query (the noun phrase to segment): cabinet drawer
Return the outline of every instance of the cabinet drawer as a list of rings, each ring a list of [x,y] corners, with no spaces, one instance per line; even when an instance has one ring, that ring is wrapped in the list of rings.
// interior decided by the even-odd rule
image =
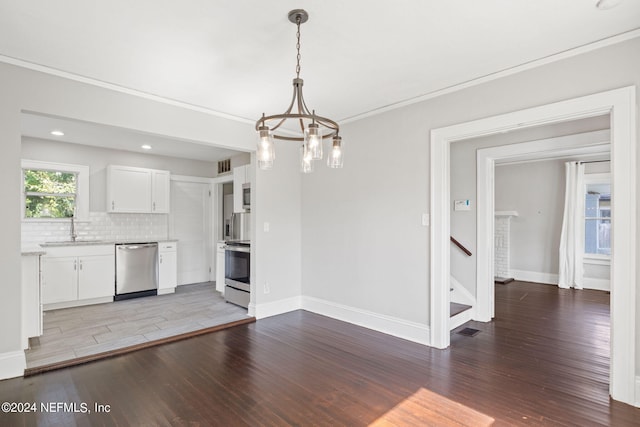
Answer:
[[[178,242],[175,241],[171,242],[159,242],[158,244],[158,248],[159,252],[173,252],[177,251],[177,243]]]

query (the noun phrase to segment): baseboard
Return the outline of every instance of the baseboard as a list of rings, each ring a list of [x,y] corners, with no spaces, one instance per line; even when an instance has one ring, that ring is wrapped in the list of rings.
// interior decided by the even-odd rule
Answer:
[[[110,303],[114,301],[114,297],[101,297],[99,298],[95,298],[83,300],[79,300],[66,302],[55,303],[43,304],[43,311],[53,310],[67,308],[97,304],[106,303]]]
[[[523,281],[537,283],[550,284],[557,285],[559,279],[557,274],[546,273],[536,272],[521,270],[511,270],[511,274],[514,279],[519,281]]]
[[[583,278],[583,288],[588,289],[604,291],[610,291],[611,287],[610,286],[610,280],[606,279],[587,278]]]
[[[248,313],[257,319],[261,319],[297,310],[301,309],[301,297],[299,296],[289,298],[261,304],[249,304]]]
[[[636,376],[635,381],[635,401],[634,406],[640,408],[640,376]]]
[[[511,270],[512,275],[516,280],[530,282],[547,284],[558,285],[559,278],[557,274],[535,272],[520,270]],[[609,291],[610,289],[610,281],[605,279],[600,279],[585,277],[583,277],[583,288],[586,289]]]
[[[24,351],[15,351],[11,352],[0,353],[0,380],[1,380],[23,376],[26,365],[26,360]]]
[[[176,288],[166,288],[162,289],[158,289],[157,291],[157,295],[162,295],[174,293],[176,292]]]
[[[374,330],[425,345],[430,345],[430,330],[427,325],[421,324],[352,307],[339,304],[329,301],[307,296],[302,296],[302,309],[339,320]]]

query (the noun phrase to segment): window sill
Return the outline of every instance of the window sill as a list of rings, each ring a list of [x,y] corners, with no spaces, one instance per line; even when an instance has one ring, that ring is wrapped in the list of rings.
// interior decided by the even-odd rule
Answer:
[[[604,265],[609,266],[611,263],[611,257],[608,255],[596,255],[592,254],[586,255],[587,254],[583,255],[583,263],[585,264],[596,265]]]
[[[69,223],[71,222],[70,218],[23,218],[21,223]],[[75,218],[74,221],[76,224],[81,223],[90,223],[91,221],[87,219]]]

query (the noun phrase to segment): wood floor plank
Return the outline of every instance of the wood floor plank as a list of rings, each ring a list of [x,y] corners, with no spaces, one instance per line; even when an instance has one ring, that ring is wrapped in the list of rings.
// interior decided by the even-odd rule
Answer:
[[[105,360],[22,379],[0,381],[0,401],[43,402],[95,402],[112,405],[109,413],[0,414],[0,425],[83,425],[360,426],[409,426],[420,425],[457,426],[640,426],[640,410],[608,399],[609,340],[609,296],[605,292],[560,290],[553,286],[516,282],[496,288],[496,319],[488,323],[470,322],[467,326],[481,330],[472,338],[452,333],[450,349],[434,349],[304,311],[299,311]]]

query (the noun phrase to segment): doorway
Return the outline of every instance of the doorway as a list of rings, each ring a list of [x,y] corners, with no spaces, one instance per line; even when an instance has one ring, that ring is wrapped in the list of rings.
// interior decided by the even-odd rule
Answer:
[[[430,236],[430,319],[431,345],[438,348],[449,347],[449,298],[450,254],[449,247],[450,225],[450,144],[455,141],[553,123],[611,114],[611,147],[612,180],[614,189],[612,211],[615,227],[612,231],[612,252],[616,254],[611,266],[612,277],[611,312],[612,319],[610,393],[613,398],[631,404],[635,404],[635,343],[636,315],[635,311],[636,259],[636,217],[635,86],[610,91],[433,130],[431,134],[430,167],[430,210],[432,226]],[[487,285],[493,281],[493,265],[485,261],[492,258],[493,248],[493,235],[487,236],[485,225],[478,217],[477,235],[478,247],[478,287]],[[486,170],[493,167],[490,161],[478,168]],[[482,320],[489,321],[492,313],[489,308]]]
[[[183,285],[210,281],[211,265],[211,218],[210,185],[209,180],[202,180],[185,177],[179,179],[171,178],[171,211],[169,221],[169,235],[178,241],[178,286]]]

